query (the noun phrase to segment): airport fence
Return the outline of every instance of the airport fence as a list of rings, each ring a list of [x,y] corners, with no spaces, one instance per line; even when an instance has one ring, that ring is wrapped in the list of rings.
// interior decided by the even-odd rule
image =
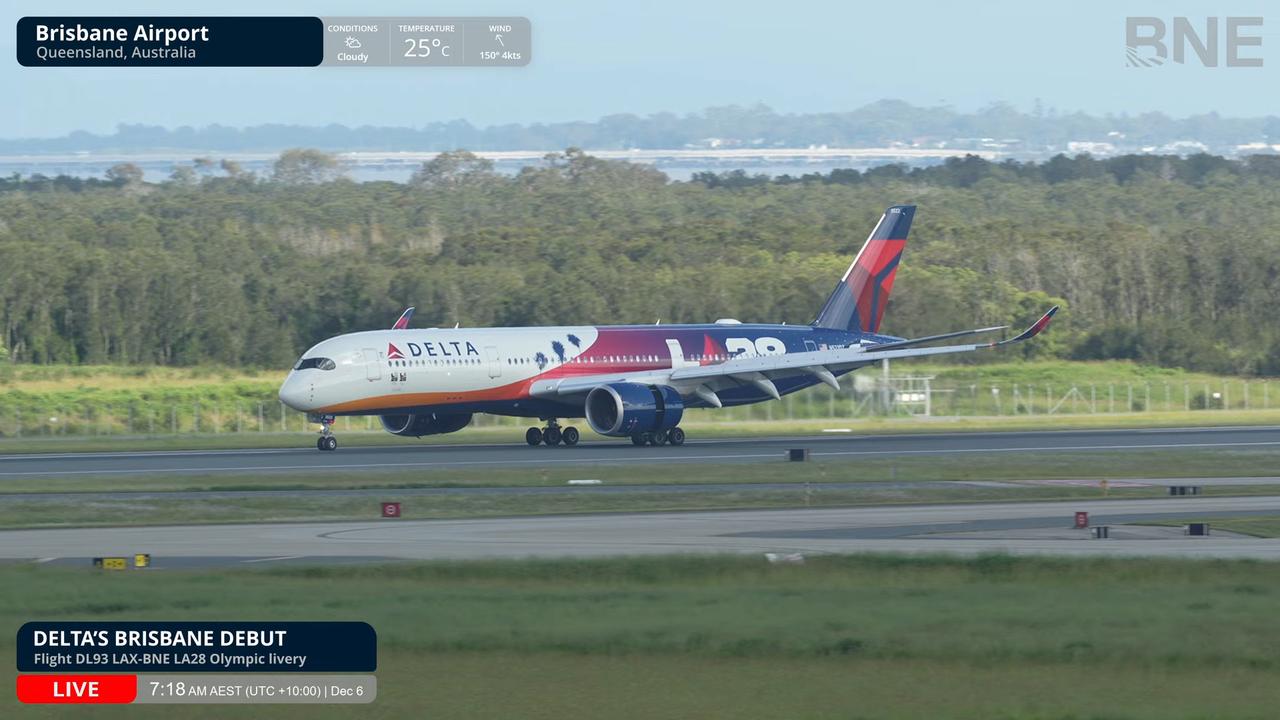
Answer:
[[[873,382],[846,383],[838,390],[820,386],[782,397],[779,401],[688,414],[688,420],[723,422],[797,420],[851,420],[887,416],[972,417],[1022,417],[1236,410],[1267,410],[1280,407],[1280,392],[1272,391],[1268,380],[1228,380],[1209,382],[992,384],[939,382],[929,378],[905,377]],[[221,434],[226,433],[278,433],[314,430],[305,415],[285,407],[268,391],[257,397],[229,399],[216,397],[178,402],[161,399],[112,400],[92,397],[51,403],[13,393],[0,394],[0,437]],[[382,432],[377,417],[340,417],[334,429],[343,432]],[[530,420],[477,414],[474,427],[529,426]]]

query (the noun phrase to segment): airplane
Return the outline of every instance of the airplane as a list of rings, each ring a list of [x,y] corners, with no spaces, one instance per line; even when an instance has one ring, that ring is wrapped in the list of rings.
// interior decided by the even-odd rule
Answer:
[[[547,424],[528,428],[525,438],[529,446],[577,445],[581,434],[575,426],[560,427],[560,419],[584,418],[592,430],[607,437],[630,438],[635,445],[683,445],[686,435],[680,424],[686,409],[728,407],[768,401],[822,383],[838,390],[840,377],[857,369],[886,360],[975,351],[1026,341],[1043,331],[1059,308],[1055,305],[1026,330],[1010,339],[967,344],[931,345],[940,341],[1004,330],[1008,326],[988,327],[908,339],[879,332],[916,207],[902,204],[888,208],[810,325],[758,324],[724,318],[708,324],[409,329],[412,306],[389,329],[344,334],[316,344],[302,355],[279,389],[279,400],[322,426],[316,448],[332,452],[338,445],[331,428],[337,416],[378,415],[385,431],[398,436],[415,437],[456,432],[469,425],[475,413],[535,418]]]

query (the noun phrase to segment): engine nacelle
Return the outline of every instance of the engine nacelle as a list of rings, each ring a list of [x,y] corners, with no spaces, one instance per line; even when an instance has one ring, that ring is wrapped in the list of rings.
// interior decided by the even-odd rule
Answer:
[[[594,431],[605,436],[624,437],[639,433],[666,430],[676,426],[681,420],[684,407],[683,402],[678,392],[668,386],[646,385],[635,383],[616,383],[595,387],[586,397],[585,412],[588,422]]]
[[[380,419],[385,430],[394,435],[410,437],[449,433],[460,430],[470,424],[473,416],[469,413],[463,414],[441,414],[429,413],[422,415],[403,414],[397,415],[381,415]]]

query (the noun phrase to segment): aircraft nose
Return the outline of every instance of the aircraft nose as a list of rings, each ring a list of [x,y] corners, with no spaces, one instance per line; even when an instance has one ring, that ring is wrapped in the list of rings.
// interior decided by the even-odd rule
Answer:
[[[280,401],[290,408],[304,412],[310,409],[310,394],[307,383],[292,373],[282,385],[278,394]]]

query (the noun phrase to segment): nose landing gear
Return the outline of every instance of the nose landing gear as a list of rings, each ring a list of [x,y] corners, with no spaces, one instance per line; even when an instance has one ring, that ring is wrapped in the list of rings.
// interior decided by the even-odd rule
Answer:
[[[561,428],[555,419],[550,419],[546,428],[542,429],[535,427],[527,429],[525,438],[528,445],[533,446],[544,443],[548,446],[554,446],[562,443],[567,446],[576,446],[580,439],[580,434],[576,427],[570,426]]]
[[[336,450],[338,442],[332,432],[331,427],[337,419],[332,415],[322,415],[314,418],[314,421],[318,422],[322,425],[321,435],[317,440],[316,445],[318,450],[323,451],[332,451]]]

